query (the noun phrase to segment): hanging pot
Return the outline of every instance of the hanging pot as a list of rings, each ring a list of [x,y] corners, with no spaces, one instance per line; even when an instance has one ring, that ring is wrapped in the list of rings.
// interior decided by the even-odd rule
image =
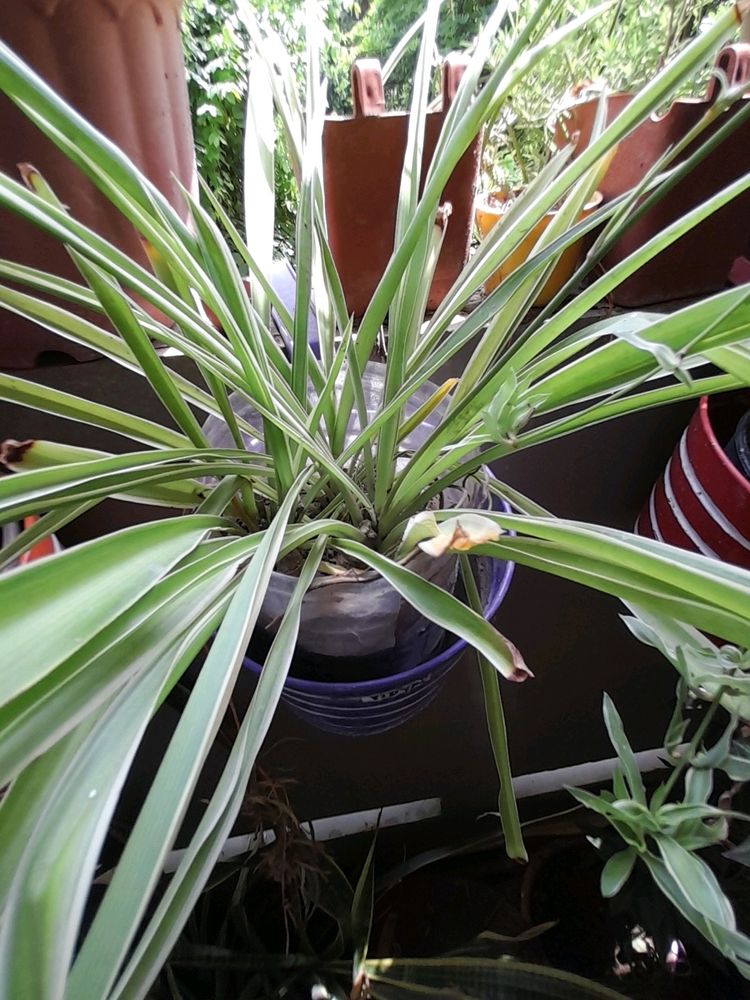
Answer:
[[[725,447],[737,423],[738,414],[748,407],[747,392],[714,397],[702,397],[697,410],[683,435],[662,476],[657,482],[636,524],[636,533],[750,569],[750,482],[734,465],[725,452]]]
[[[191,188],[195,187],[195,163],[179,22],[182,0],[10,0],[0,5],[0,38],[24,59],[62,97],[125,152],[186,218],[187,213],[177,182]],[[145,266],[149,266],[139,238],[132,226],[81,173],[6,97],[0,98],[0,171],[17,178],[19,162],[36,166],[75,219],[87,225]],[[96,355],[4,310],[0,318],[0,368],[26,368],[36,366],[48,351],[81,361]],[[75,280],[80,279],[62,244],[5,211],[0,214],[0,256]]]
[[[381,67],[376,59],[357,60],[352,67],[353,118],[327,117],[323,134],[323,168],[328,234],[332,253],[343,287],[348,312],[361,316],[365,311],[392,255],[400,183],[406,146],[409,117],[405,112],[386,112]],[[452,209],[427,304],[428,309],[436,309],[468,260],[471,233],[472,207],[479,162],[479,140],[477,136],[457,164],[441,196],[441,203],[449,202]],[[435,149],[446,114],[467,64],[467,58],[455,53],[448,56],[443,65],[442,110],[429,112],[426,117],[422,169],[423,180]]]
[[[706,294],[724,288],[735,259],[749,252],[748,221],[750,217],[750,192],[745,192],[710,216],[648,262],[611,292],[614,303],[627,308]],[[602,263],[610,269],[693,208],[750,171],[750,127],[747,122],[737,128],[668,193],[623,232]],[[718,95],[718,80],[712,77],[705,99],[683,98],[676,100],[664,115],[652,115],[621,140],[606,174],[599,186],[606,202],[635,187],[668,149],[683,138],[703,117]],[[572,105],[557,124],[556,143],[562,147],[572,140],[576,156],[588,146],[599,103],[599,98]],[[724,47],[717,56],[716,67],[730,86],[740,86],[750,80],[750,44],[737,44]],[[726,122],[728,117],[740,113],[747,96],[728,109],[681,154],[681,160],[690,156]],[[606,125],[610,124],[633,99],[633,94],[621,93],[606,97]]]

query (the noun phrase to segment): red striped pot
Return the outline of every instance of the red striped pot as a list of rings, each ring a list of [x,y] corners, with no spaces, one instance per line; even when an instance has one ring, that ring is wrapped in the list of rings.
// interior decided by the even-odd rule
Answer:
[[[704,397],[673,454],[662,476],[655,485],[647,502],[636,523],[636,533],[750,569],[750,483],[726,456],[723,448],[738,417],[736,404],[731,397]]]

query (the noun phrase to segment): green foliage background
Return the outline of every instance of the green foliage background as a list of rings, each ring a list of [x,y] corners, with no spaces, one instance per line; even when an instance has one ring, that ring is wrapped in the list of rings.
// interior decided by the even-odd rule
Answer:
[[[236,11],[236,0],[186,0],[183,10],[183,38],[189,95],[199,169],[235,223],[244,232],[242,202],[242,164],[247,72],[245,32]],[[283,40],[294,61],[299,73],[303,73],[305,30],[304,0],[248,0],[259,15],[270,23]],[[358,12],[358,4],[349,0],[323,0],[327,38],[323,61],[326,73],[335,81],[348,78],[348,61],[344,47],[344,33]],[[293,244],[296,189],[291,168],[281,141],[277,146],[275,160],[277,200],[276,215],[278,241],[282,251]]]
[[[367,10],[348,32],[347,41],[357,56],[374,56],[383,60],[425,9],[425,0],[373,0],[368,4],[361,4]],[[438,30],[438,47],[441,54],[464,50],[471,42],[496,4],[496,0],[445,0]],[[403,60],[395,70],[389,82],[387,98],[390,108],[402,108],[409,106],[410,88],[419,40],[415,39]],[[345,92],[334,94],[340,105],[335,110],[348,110],[349,96],[347,79]]]
[[[536,172],[549,155],[550,137],[547,121],[570,87],[582,81],[604,82],[612,90],[638,88],[697,31],[704,19],[720,5],[720,0],[620,0],[612,9],[593,22],[572,41],[555,49],[520,94],[515,95],[485,141],[485,186],[522,183]],[[190,101],[200,170],[242,231],[242,141],[246,87],[245,39],[234,0],[186,0],[184,8],[184,41]],[[320,0],[327,32],[322,61],[329,83],[329,102],[332,113],[345,114],[351,111],[349,74],[352,61],[361,56],[387,57],[403,34],[424,10],[424,0]],[[467,47],[496,0],[445,0],[438,40],[441,55]],[[269,21],[285,41],[300,75],[303,71],[304,43],[304,0],[249,0],[260,16]],[[282,252],[293,245],[296,185],[281,143],[276,150],[277,214],[278,247]],[[386,99],[391,109],[408,106],[417,43],[416,39],[390,79]],[[504,37],[513,32],[516,21],[527,16],[535,0],[518,0],[496,49],[502,51]],[[564,8],[570,17],[590,8],[593,0],[565,0]],[[699,93],[705,85],[706,74],[692,88]]]

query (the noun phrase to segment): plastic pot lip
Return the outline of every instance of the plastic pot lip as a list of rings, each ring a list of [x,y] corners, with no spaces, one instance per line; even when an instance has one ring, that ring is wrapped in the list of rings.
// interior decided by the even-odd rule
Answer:
[[[507,192],[502,189],[494,189],[494,190],[482,193],[475,199],[475,211],[479,211],[489,215],[493,215],[500,219],[506,213]],[[581,210],[584,213],[591,213],[602,204],[604,197],[601,191],[596,190]],[[544,216],[553,216],[557,213],[557,209],[551,209]],[[491,199],[500,200],[501,204],[492,204]]]
[[[712,426],[710,415],[710,409],[711,397],[704,395],[700,399],[696,417],[700,428],[711,448],[726,474],[733,480],[735,484],[747,494],[750,500],[750,482],[728,457],[719,443]]]
[[[355,696],[374,694],[400,687],[424,675],[448,666],[450,662],[462,653],[467,645],[465,640],[457,639],[450,646],[435,656],[424,662],[401,672],[366,681],[330,682],[301,679],[288,675],[284,685],[289,689],[301,693],[334,696],[338,695]],[[490,620],[498,610],[508,591],[516,564],[512,561],[492,560],[494,583],[497,564],[502,563],[499,582],[483,614],[486,620]],[[262,667],[248,656],[243,659],[243,667],[260,676]],[[499,510],[505,513],[511,513],[511,507],[506,501],[498,500]]]

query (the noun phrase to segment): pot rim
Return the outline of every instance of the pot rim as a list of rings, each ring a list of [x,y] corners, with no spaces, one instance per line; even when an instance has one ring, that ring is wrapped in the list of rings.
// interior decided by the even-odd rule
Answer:
[[[705,395],[700,398],[696,415],[701,429],[709,443],[712,450],[725,471],[739,488],[750,497],[750,482],[731,461],[720,444],[714,431],[710,415],[710,406],[712,397]]]
[[[427,660],[404,671],[365,681],[344,681],[328,682],[296,678],[288,673],[284,686],[301,693],[314,694],[342,695],[357,696],[382,692],[408,683],[433,670],[438,669],[461,653],[467,645],[465,640],[458,638],[449,647]],[[498,563],[502,563],[499,585],[483,612],[483,617],[489,621],[498,610],[508,591],[515,567],[515,563],[509,560],[491,559],[493,573],[495,573]],[[244,657],[243,666],[258,677],[263,667],[249,657]],[[504,513],[511,513],[512,509],[506,501],[498,498],[498,509]]]
[[[490,215],[495,215],[499,220],[506,213],[505,204],[508,200],[508,196],[504,193],[503,189],[495,189],[478,194],[475,200],[475,211],[480,211]],[[581,212],[592,212],[602,204],[605,195],[597,189],[586,204],[582,208]],[[492,198],[502,199],[503,205],[491,205],[488,200]],[[545,217],[557,215],[558,209],[554,208],[545,213]]]
[[[692,96],[686,95],[673,99],[665,110],[661,114],[653,110],[645,120],[654,123],[659,123],[664,121],[676,106],[694,107],[703,105],[710,106],[715,102],[705,95],[701,96],[696,95]],[[597,108],[601,99],[599,95],[576,100],[561,110],[558,117],[563,119],[572,112],[582,108],[590,107]],[[637,91],[629,90],[618,90],[604,95],[605,99],[615,104],[622,102],[627,104],[637,95]],[[750,100],[750,94],[745,94],[738,100],[742,102]]]

